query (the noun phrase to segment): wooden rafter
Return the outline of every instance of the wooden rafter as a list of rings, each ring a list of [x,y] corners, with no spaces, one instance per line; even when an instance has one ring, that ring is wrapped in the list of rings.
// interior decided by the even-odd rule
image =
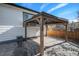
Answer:
[[[45,19],[43,19],[45,23],[50,24],[54,24],[58,23],[56,24],[63,23],[61,24],[68,23],[68,21],[63,19],[64,18],[61,18],[48,14],[44,12],[42,12],[38,14],[33,16],[33,17],[23,22],[32,23],[34,23],[35,19],[37,22],[36,24],[40,23],[39,22],[39,17],[40,19],[42,15],[43,18]]]

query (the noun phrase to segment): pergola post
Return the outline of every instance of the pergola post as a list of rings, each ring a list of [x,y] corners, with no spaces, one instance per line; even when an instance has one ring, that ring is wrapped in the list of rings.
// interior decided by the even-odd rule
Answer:
[[[66,41],[68,41],[68,37],[67,30],[67,23],[65,26],[65,37]]]
[[[46,23],[45,27],[46,25],[46,37],[47,35],[48,25]]]
[[[43,22],[43,18],[41,16],[40,21],[40,56],[44,55],[44,33]]]
[[[27,23],[25,23],[25,40],[27,37]]]

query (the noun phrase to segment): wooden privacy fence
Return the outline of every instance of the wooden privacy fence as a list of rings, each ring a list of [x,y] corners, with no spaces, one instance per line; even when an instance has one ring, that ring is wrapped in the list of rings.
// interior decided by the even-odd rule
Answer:
[[[49,29],[48,32],[48,36],[56,37],[65,38],[65,32],[62,30],[61,30],[51,29],[53,30]]]
[[[65,31],[64,30],[60,30],[52,29],[53,30],[49,29],[48,32],[48,36],[50,36],[60,38],[65,38]],[[68,31],[67,33],[68,39],[69,41],[73,41],[77,43],[79,43],[79,31],[78,30],[76,31],[72,32],[74,31]]]
[[[68,39],[70,39],[70,40],[75,42],[78,43],[79,43],[79,31],[73,31],[75,32],[68,31]]]

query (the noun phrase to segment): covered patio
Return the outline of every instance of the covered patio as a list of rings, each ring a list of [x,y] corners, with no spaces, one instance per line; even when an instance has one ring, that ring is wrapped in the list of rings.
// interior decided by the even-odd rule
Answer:
[[[40,35],[39,40],[40,38],[39,43],[40,41],[39,45],[40,43],[40,47],[39,51],[40,49],[40,54],[41,56],[44,55],[44,47],[45,49],[44,45],[45,47],[44,42],[45,38],[43,37],[47,36],[48,25],[51,24],[63,24],[65,27],[65,41],[61,41],[64,42],[68,41],[67,38],[67,27],[68,21],[61,18],[57,17],[53,15],[51,15],[45,12],[42,12],[38,14],[33,16],[32,18],[25,21],[24,22],[25,31],[25,35],[26,41],[28,37],[27,36],[27,26],[34,26],[39,25],[40,29]],[[44,25],[46,28],[46,34],[44,36]],[[61,42],[60,41],[60,43],[61,43]],[[52,44],[53,44],[53,43],[52,42]],[[59,44],[59,43],[58,42],[58,44]]]

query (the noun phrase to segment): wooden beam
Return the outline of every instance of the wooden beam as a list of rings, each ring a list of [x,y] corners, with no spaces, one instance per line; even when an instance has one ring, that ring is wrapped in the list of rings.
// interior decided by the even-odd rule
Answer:
[[[42,16],[40,19],[40,56],[44,55],[44,31],[43,24],[44,22]]]
[[[45,27],[46,25],[46,35],[47,37],[48,26],[46,23]]]
[[[68,41],[68,37],[67,28],[67,23],[65,26],[65,37],[66,41]]]

